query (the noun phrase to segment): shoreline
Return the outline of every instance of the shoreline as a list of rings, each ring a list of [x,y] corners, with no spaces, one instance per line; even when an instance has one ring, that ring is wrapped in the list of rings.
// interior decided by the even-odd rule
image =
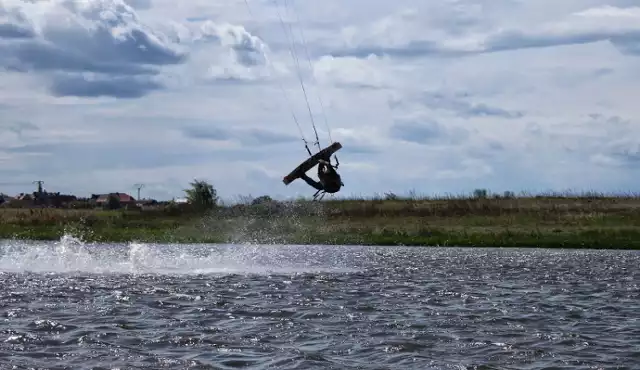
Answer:
[[[144,243],[175,244],[243,244],[248,242],[258,244],[281,245],[318,245],[371,246],[443,247],[511,248],[581,249],[612,250],[640,250],[640,232],[627,230],[622,232],[588,231],[581,234],[558,236],[547,234],[534,235],[508,232],[489,234],[478,233],[465,236],[443,233],[438,236],[432,237],[405,235],[390,235],[356,234],[337,236],[324,235],[274,240],[270,238],[231,238],[220,236],[196,236],[176,235],[169,233],[162,235],[148,231],[120,233],[94,231],[88,232],[78,232],[59,230],[25,230],[8,233],[4,227],[0,234],[0,239],[6,240],[56,242],[67,236],[78,238],[87,243],[129,243],[133,242]]]
[[[249,243],[264,244],[404,246],[427,247],[449,246],[462,247],[535,248],[602,249],[640,250],[640,197],[538,197],[488,198],[336,200],[321,202],[299,201],[223,206],[204,212],[174,205],[142,210],[65,209],[53,208],[0,208],[0,239],[43,241],[58,241],[65,235],[73,236],[87,242],[200,243]]]
[[[220,238],[192,238],[178,237],[160,238],[138,237],[109,239],[101,237],[94,238],[71,233],[33,237],[25,237],[25,235],[0,235],[0,240],[39,242],[58,242],[65,236],[80,238],[85,243],[112,243],[179,244],[243,244],[250,243],[268,245],[296,245],[345,246],[398,247],[433,248],[444,247],[477,248],[495,248],[554,249],[615,250],[640,250],[640,241],[629,241],[629,239],[613,241],[605,235],[601,238],[589,241],[576,238],[570,239],[556,239],[543,237],[536,239],[514,236],[501,241],[495,236],[483,239],[481,237],[465,239],[455,238],[385,238],[365,237],[351,238],[338,238],[303,240],[295,240],[276,242],[265,240],[231,240]],[[637,233],[636,240],[640,237]]]

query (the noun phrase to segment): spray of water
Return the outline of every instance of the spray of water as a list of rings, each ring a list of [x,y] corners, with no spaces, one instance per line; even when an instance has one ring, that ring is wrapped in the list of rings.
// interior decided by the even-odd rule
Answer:
[[[174,231],[174,236],[188,236],[196,233],[200,236],[224,236],[229,244],[213,245],[158,244],[136,243],[118,244],[86,243],[78,235],[84,234],[70,229],[58,242],[31,242],[10,240],[0,241],[0,272],[69,273],[176,274],[208,274],[285,273],[331,271],[353,271],[362,261],[362,255],[374,252],[369,248],[326,246],[290,246],[291,240],[303,240],[320,226],[301,221],[305,217],[318,221],[325,216],[322,205],[305,202],[278,203],[275,209],[263,208],[240,209],[241,214],[219,214],[204,218],[197,223]]]
[[[236,214],[218,214],[202,219],[197,231],[207,235],[225,235],[227,243],[240,244],[288,244],[296,240],[301,240],[307,243],[308,236],[317,231],[322,224],[322,220],[326,216],[324,207],[319,203],[299,202],[279,202],[262,207],[254,207],[242,209]],[[303,218],[308,218],[304,222]]]
[[[247,244],[150,244],[138,243],[116,244],[88,243],[69,235],[65,235],[58,242],[33,242],[6,240],[0,242],[0,272],[61,273],[158,274],[283,274],[311,272],[340,272],[357,271],[360,258],[368,252],[364,249],[358,251],[351,247],[327,246],[302,246]]]

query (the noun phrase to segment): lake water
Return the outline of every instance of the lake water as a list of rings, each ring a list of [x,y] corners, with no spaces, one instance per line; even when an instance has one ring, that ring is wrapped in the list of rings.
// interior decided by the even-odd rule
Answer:
[[[640,368],[640,252],[628,251],[588,251],[521,249],[412,248],[386,247],[219,245],[85,245],[68,237],[57,243],[0,242],[0,369],[232,369],[236,368],[275,369],[636,369]]]

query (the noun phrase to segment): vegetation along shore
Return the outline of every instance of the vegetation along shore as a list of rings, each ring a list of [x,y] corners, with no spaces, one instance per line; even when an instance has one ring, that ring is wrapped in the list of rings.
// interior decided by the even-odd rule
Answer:
[[[6,204],[0,207],[0,239],[58,240],[64,235],[73,235],[87,242],[122,242],[255,243],[439,246],[518,247],[640,249],[640,195],[563,194],[517,195],[510,193],[495,195],[479,189],[469,196],[431,197],[400,197],[390,194],[375,198],[328,200],[316,202],[305,199],[283,202],[261,197],[230,205],[220,204],[214,188],[205,182],[196,182],[186,191],[189,202],[182,204],[169,202],[143,207],[120,207],[115,199],[98,208],[88,203],[71,204],[64,208],[16,208]]]

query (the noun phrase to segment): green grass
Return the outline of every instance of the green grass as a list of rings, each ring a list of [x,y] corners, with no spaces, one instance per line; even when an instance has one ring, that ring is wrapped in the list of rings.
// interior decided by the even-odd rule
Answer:
[[[589,193],[578,195],[566,194],[508,197],[449,197],[443,198],[413,197],[402,199],[390,195],[386,198],[333,200],[318,203],[302,200],[251,205],[243,204],[220,207],[206,214],[185,209],[167,208],[110,211],[86,209],[22,209],[0,208],[0,238],[55,240],[68,233],[89,241],[116,242],[138,241],[143,242],[251,242],[262,243],[329,244],[477,246],[498,247],[539,247],[640,249],[640,197],[634,195],[612,196]]]

